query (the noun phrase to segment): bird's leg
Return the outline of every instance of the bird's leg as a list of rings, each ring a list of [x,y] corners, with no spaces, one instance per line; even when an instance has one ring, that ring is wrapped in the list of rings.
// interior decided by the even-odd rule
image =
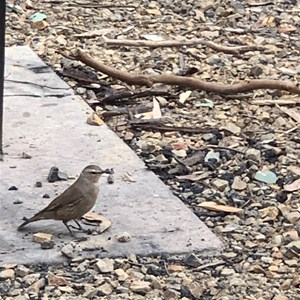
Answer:
[[[83,231],[83,229],[81,225],[78,221],[74,219],[74,221],[77,225],[79,230]]]
[[[72,225],[68,225],[68,227],[78,230],[84,231],[84,230],[80,224],[79,222],[78,224],[78,221],[74,219],[73,221],[79,226],[77,227],[76,227]]]
[[[67,221],[63,221],[63,224],[66,226],[72,237],[74,237],[74,235],[70,228],[70,227],[67,223]]]

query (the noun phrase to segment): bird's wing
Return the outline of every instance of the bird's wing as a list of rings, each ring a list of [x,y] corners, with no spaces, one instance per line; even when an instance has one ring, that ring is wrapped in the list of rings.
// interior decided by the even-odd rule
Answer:
[[[84,197],[85,196],[82,190],[82,189],[77,188],[76,182],[68,188],[61,194],[52,201],[48,206],[44,208],[41,212],[57,210],[61,208],[61,207],[65,207],[72,206],[81,201]]]

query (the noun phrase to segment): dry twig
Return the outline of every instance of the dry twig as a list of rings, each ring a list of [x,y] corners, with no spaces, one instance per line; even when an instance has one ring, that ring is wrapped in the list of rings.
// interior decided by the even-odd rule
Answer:
[[[163,41],[157,41],[139,40],[117,39],[110,39],[106,37],[103,37],[103,41],[102,45],[109,46],[119,46],[142,47],[156,48],[163,47],[176,47],[200,45],[204,45],[216,51],[225,53],[238,55],[239,54],[251,51],[263,50],[265,48],[258,46],[237,46],[233,47],[221,45],[217,44],[213,42],[200,39],[195,39],[179,41],[174,40],[168,41],[167,40]]]

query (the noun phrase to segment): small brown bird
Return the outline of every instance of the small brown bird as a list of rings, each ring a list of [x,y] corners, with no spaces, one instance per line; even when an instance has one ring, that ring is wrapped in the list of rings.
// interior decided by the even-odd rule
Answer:
[[[68,188],[60,195],[53,200],[49,205],[19,226],[18,229],[19,230],[29,223],[41,220],[52,219],[62,221],[69,231],[72,236],[73,234],[70,228],[71,227],[82,230],[81,225],[76,221],[86,213],[91,210],[95,203],[99,192],[99,187],[98,182],[102,174],[105,173],[111,174],[111,171],[107,169],[103,170],[98,166],[94,165],[90,165],[84,168],[76,182]],[[67,224],[70,220],[74,220],[78,226],[78,228]]]

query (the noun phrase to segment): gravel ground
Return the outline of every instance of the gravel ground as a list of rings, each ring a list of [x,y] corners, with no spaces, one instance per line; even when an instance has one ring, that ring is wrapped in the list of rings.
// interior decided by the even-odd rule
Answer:
[[[218,129],[202,134],[173,131],[146,130],[130,127],[128,114],[107,118],[106,122],[145,162],[173,191],[224,242],[225,248],[219,257],[199,257],[191,253],[185,257],[164,257],[149,258],[132,256],[127,258],[84,260],[78,256],[61,265],[51,266],[43,265],[29,266],[3,265],[0,271],[0,299],[215,299],[226,300],[245,299],[274,300],[300,299],[299,257],[300,253],[300,192],[299,188],[300,166],[299,96],[276,90],[258,90],[248,94],[224,96],[174,87],[158,86],[163,96],[155,97],[160,105],[160,112],[169,125],[190,127],[209,126]],[[74,49],[81,48],[106,64],[128,72],[134,71],[149,74],[168,72],[179,75],[194,76],[203,80],[227,83],[256,78],[279,79],[296,83],[300,81],[300,30],[299,3],[292,1],[271,2],[253,1],[122,1],[102,7],[91,7],[91,1],[50,1],[8,1],[7,14],[7,46],[29,44],[38,55],[69,83],[100,114],[109,111],[129,111],[136,117],[139,108],[151,108],[153,97],[132,100],[127,98],[108,103],[101,103],[101,99],[119,92],[141,92],[143,88],[136,89],[92,70],[75,61],[69,59]],[[122,46],[111,48],[104,46],[102,35],[115,39],[179,40],[201,38],[223,45],[256,45],[264,47],[265,51],[254,51],[236,55],[229,55],[201,45],[177,48],[171,47],[151,49]],[[68,77],[62,72],[71,68],[87,75],[89,82]],[[35,22],[29,18],[36,12],[44,12],[48,19]],[[92,79],[106,81],[101,84],[91,83]],[[211,202],[223,205],[216,210]]]

